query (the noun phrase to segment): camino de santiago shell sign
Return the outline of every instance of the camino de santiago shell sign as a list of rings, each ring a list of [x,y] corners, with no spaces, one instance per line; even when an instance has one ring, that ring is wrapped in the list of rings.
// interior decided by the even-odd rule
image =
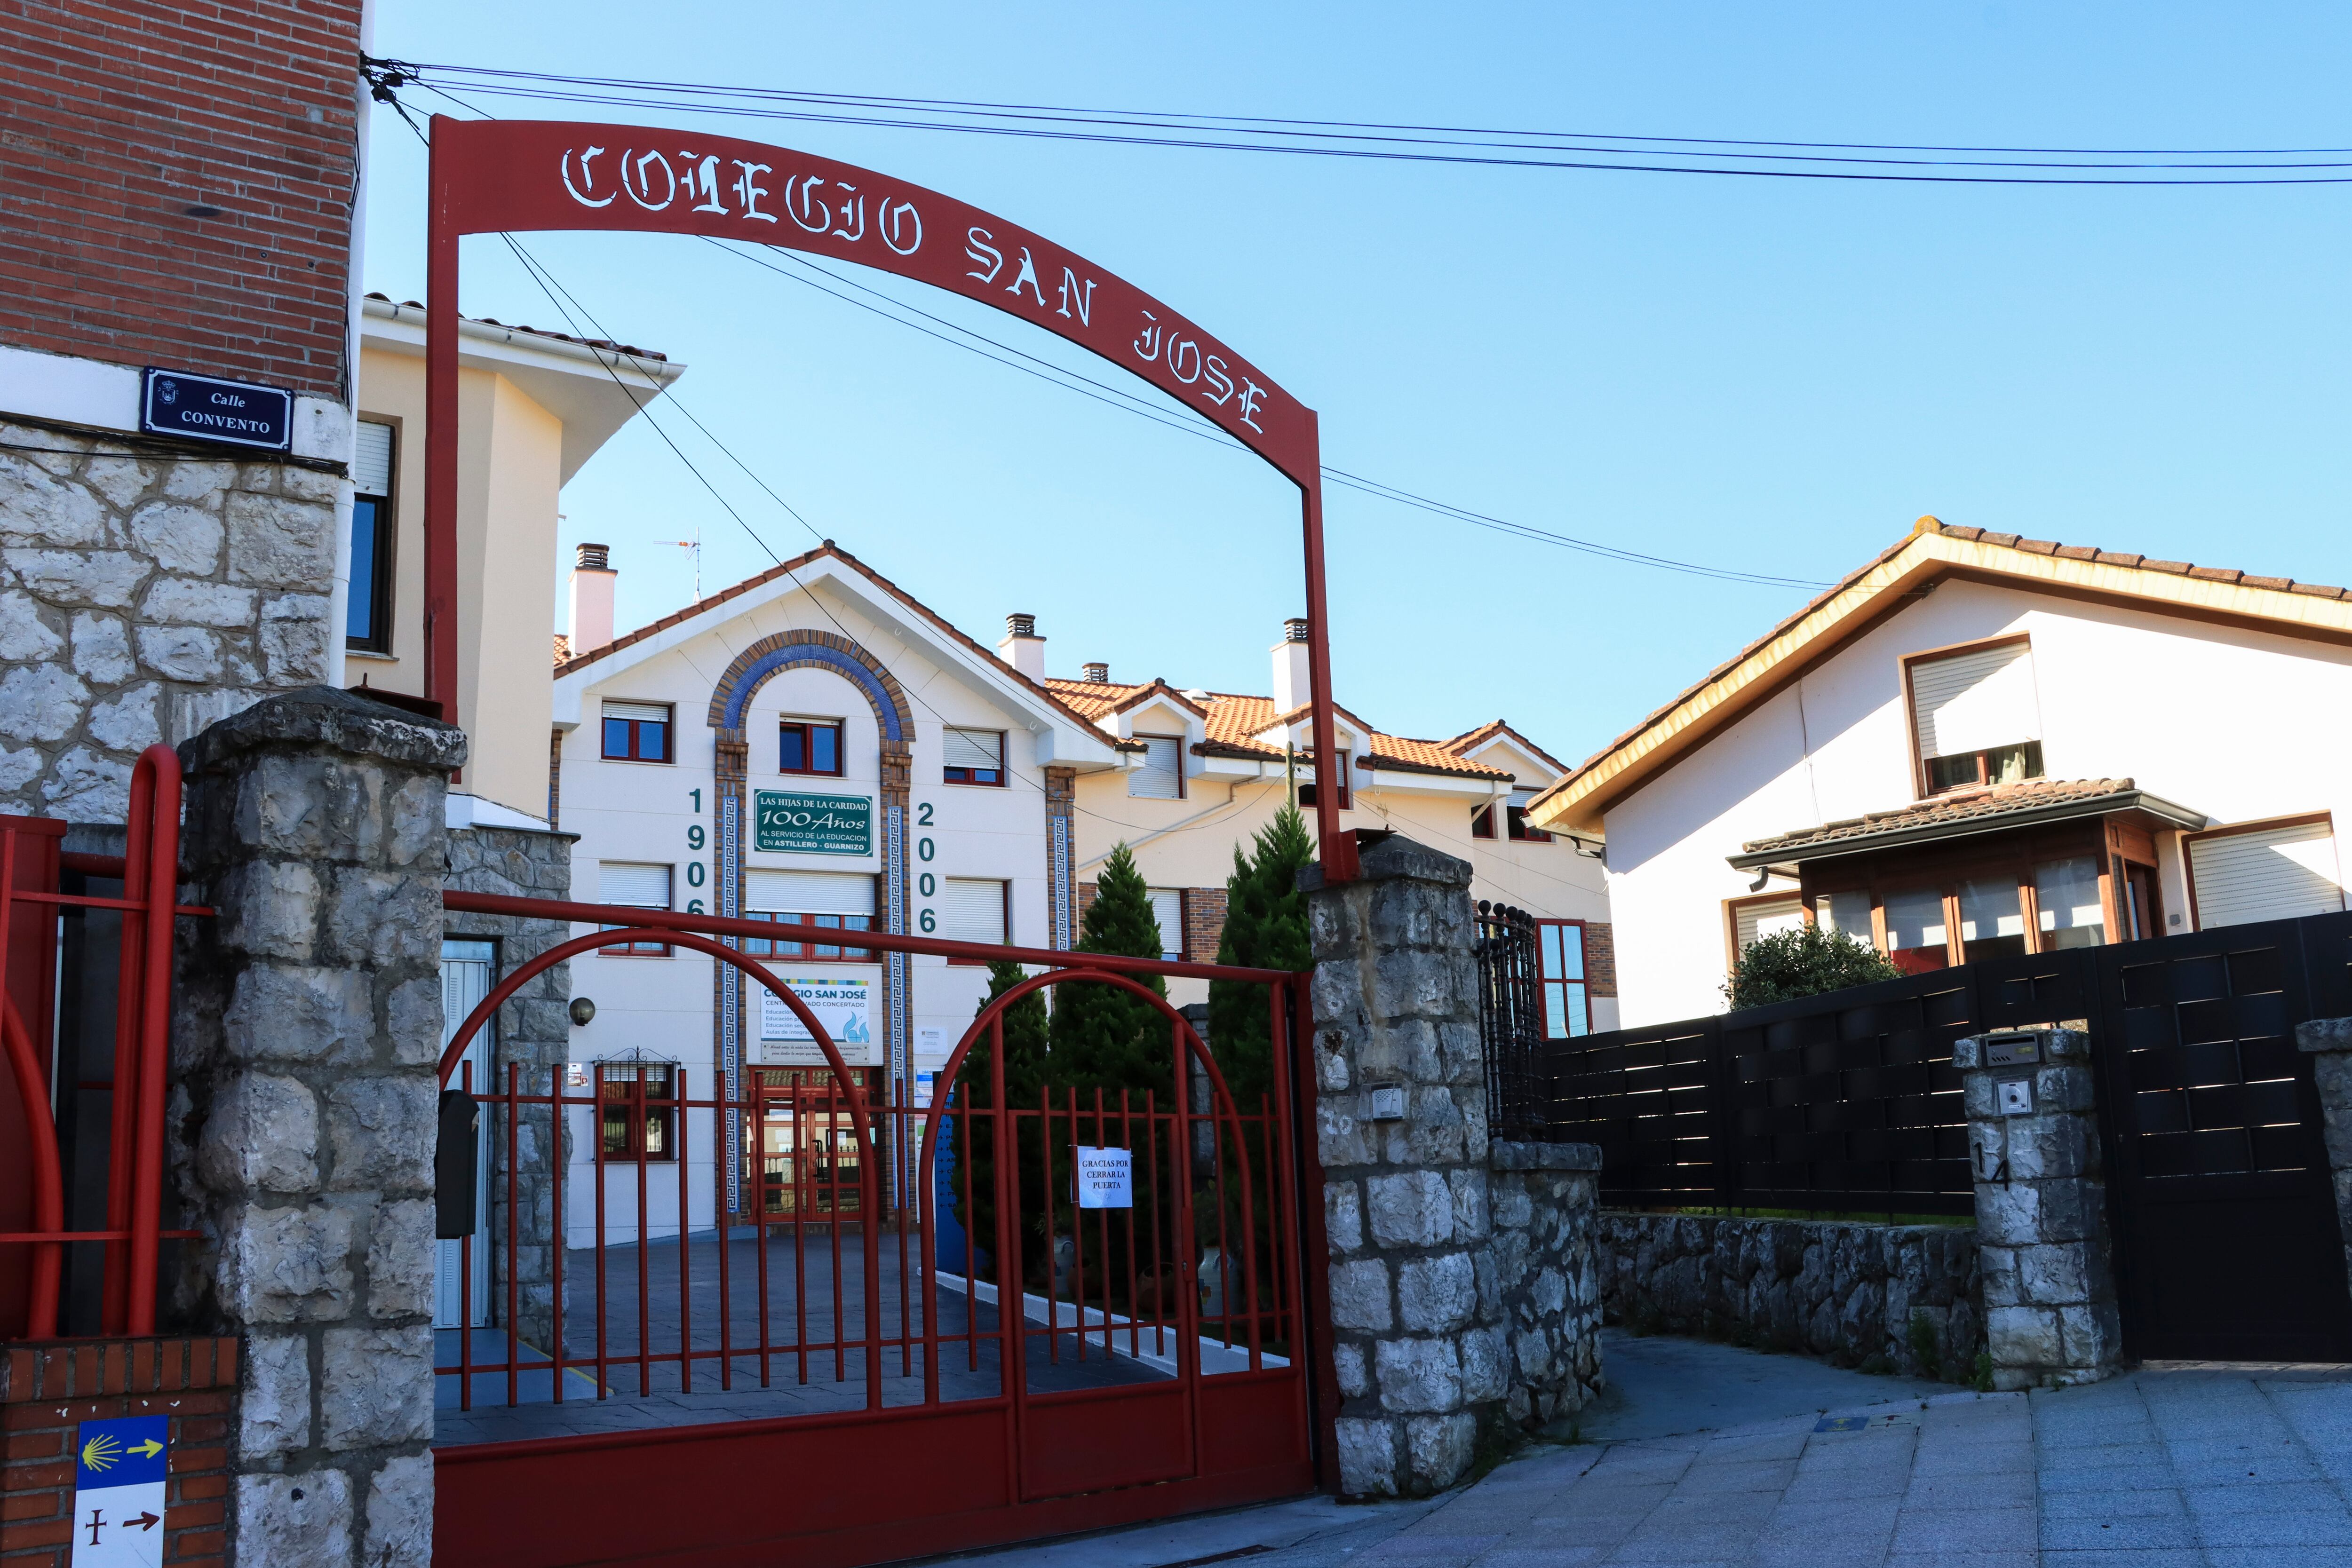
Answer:
[[[864,856],[873,853],[873,800],[869,797],[760,790],[755,794],[754,848],[762,852],[803,852]]]

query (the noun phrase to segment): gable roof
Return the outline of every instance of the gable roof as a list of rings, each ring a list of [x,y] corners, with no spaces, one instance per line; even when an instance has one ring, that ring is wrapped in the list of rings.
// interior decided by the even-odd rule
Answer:
[[[1497,718],[1450,740],[1439,743],[1447,751],[1465,756],[1497,739],[1507,739],[1557,774],[1567,772],[1567,767],[1504,719]]]
[[[1546,829],[1599,831],[1603,812],[1843,647],[1898,612],[1926,585],[1948,578],[1994,583],[2210,622],[2352,644],[2352,591],[2273,577],[1947,525],[1925,516],[1910,534],[1785,619],[1544,790],[1530,805],[1530,821]]]
[[[850,553],[827,538],[817,548],[730,586],[585,653],[558,660],[553,674],[558,680],[703,615],[778,580],[792,578],[801,570],[826,558],[842,563],[953,642],[994,667],[992,673],[1035,695],[1064,717],[1093,732],[1092,716],[1073,707],[1046,685],[1034,681]],[[561,651],[568,651],[568,639],[558,639]]]
[[[1156,695],[1202,716],[1207,738],[1193,747],[1198,754],[1271,762],[1284,761],[1284,750],[1259,738],[1267,731],[1300,721],[1310,711],[1303,706],[1283,714],[1269,696],[1209,692],[1193,698],[1168,685],[1163,677],[1141,684],[1083,681],[1048,677],[1045,685],[1078,711],[1097,720],[1120,713]],[[1381,733],[1337,704],[1334,709],[1367,737],[1363,767],[1476,779],[1510,779],[1510,774],[1459,754],[1451,743],[1397,737]],[[1312,751],[1302,747],[1298,759],[1312,764]]]

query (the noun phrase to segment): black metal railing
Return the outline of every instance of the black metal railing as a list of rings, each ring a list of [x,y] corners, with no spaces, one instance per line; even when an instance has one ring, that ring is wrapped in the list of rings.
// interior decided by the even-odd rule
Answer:
[[[1545,1139],[1549,1096],[1543,1063],[1544,1037],[1536,917],[1521,910],[1480,900],[1477,905],[1476,955],[1482,1046],[1486,1078],[1488,1126],[1495,1138]]]

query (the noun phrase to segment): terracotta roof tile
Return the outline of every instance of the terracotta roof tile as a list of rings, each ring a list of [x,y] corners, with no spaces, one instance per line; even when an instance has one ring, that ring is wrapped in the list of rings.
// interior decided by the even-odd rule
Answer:
[[[2093,560],[2099,559],[2102,553],[2095,546],[2058,546],[2053,553],[2058,557],[2073,559]]]
[[[2056,555],[2062,548],[2056,541],[2025,538],[2019,538],[2013,547],[2024,552],[2046,555]]]
[[[1297,718],[1304,707],[1280,714],[1269,696],[1210,692],[1203,700],[1187,699],[1160,682],[1143,684],[1097,683],[1049,677],[1046,686],[1071,706],[1092,710],[1088,716],[1097,719],[1125,710],[1139,696],[1162,689],[1202,713],[1207,739],[1195,749],[1203,755],[1279,762],[1285,758],[1282,749],[1256,738],[1266,731]],[[1471,778],[1508,779],[1508,773],[1458,755],[1455,744],[1396,737],[1375,730],[1353,714],[1345,716],[1370,735],[1365,761],[1376,769],[1382,764],[1404,771],[1423,771]],[[1312,762],[1312,751],[1302,751],[1300,759]]]
[[[2129,568],[2138,568],[2146,559],[2144,556],[2135,553],[2102,551],[2097,552],[2093,559],[2096,563]]]
[[[1745,854],[1774,853],[1817,849],[1897,831],[1966,822],[2132,791],[2137,788],[2131,778],[2081,780],[2034,780],[1920,802],[1903,808],[1827,823],[1822,826],[1750,841],[1743,845]]]
[[[2155,570],[2177,575],[2185,575],[2193,570],[2190,563],[2143,558],[2138,564],[2138,570]]]
[[[2281,591],[2292,591],[2293,580],[2287,578],[2257,576],[2249,574],[2240,574],[2238,580],[2244,586]]]
[[[2196,579],[2231,583],[2238,582],[2244,573],[2234,570],[2190,566],[2188,575]]]
[[[566,633],[554,633],[552,640],[552,662],[558,667],[568,662],[571,656],[571,639]]]

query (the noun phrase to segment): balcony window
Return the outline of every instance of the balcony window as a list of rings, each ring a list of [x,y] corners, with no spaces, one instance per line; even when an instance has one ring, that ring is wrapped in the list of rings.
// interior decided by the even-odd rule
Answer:
[[[2091,855],[2042,863],[2032,870],[2042,951],[2102,945],[2105,937],[2098,859]]]

